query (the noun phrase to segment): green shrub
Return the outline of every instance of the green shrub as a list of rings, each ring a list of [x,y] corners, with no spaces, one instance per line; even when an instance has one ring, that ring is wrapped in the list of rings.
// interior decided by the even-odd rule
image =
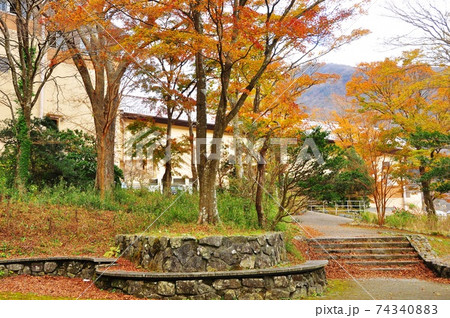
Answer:
[[[373,213],[366,211],[360,213],[360,217],[363,222],[366,223],[372,224],[372,223],[376,224],[377,222],[377,215]]]
[[[59,131],[54,122],[48,118],[32,120],[30,133],[32,145],[31,146],[31,168],[29,172],[31,183],[40,187],[45,186],[52,186],[56,185],[62,181],[66,184],[76,186],[82,188],[92,188],[96,174],[96,158],[95,139],[91,136],[80,131],[76,131],[69,130]],[[7,185],[12,188],[17,172],[17,151],[18,139],[16,131],[16,124],[11,120],[3,121],[3,127],[0,131],[0,141],[5,144],[4,148],[0,155],[0,166]],[[117,167],[115,167],[115,179],[116,183],[120,183],[120,179],[123,178],[123,172]]]
[[[405,210],[401,209],[395,209],[391,215],[386,216],[385,222],[386,224],[395,228],[404,228],[408,226],[411,222],[413,222],[416,217],[411,213]]]
[[[223,191],[218,193],[218,203],[219,215],[224,223],[232,225],[236,227],[250,229],[254,229],[258,228],[255,206],[253,201],[247,198],[238,197],[234,195],[227,191]]]
[[[120,247],[118,246],[114,247],[110,247],[109,251],[105,252],[104,257],[112,258],[116,258],[119,257],[120,253]]]

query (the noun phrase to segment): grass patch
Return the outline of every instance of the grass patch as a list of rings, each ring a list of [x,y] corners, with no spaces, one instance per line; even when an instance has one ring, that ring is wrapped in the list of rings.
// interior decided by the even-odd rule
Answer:
[[[437,255],[441,257],[450,255],[450,238],[446,237],[438,236],[426,236],[429,242],[433,249],[437,254]]]
[[[289,259],[291,263],[301,263],[305,262],[305,259],[301,252],[296,247],[293,242],[295,236],[299,236],[301,233],[300,229],[295,223],[289,222],[287,223],[279,223],[276,230],[284,232],[285,238],[286,249]]]
[[[377,215],[373,213],[366,211],[360,213],[360,217],[362,222],[372,224],[377,224]]]
[[[402,210],[398,210],[394,213],[387,216],[386,215],[384,227],[404,230],[427,235],[450,236],[450,217],[430,217],[426,215],[418,215]],[[361,214],[360,222],[367,224],[377,224],[377,217],[375,213],[365,212]]]
[[[426,215],[416,215],[403,210],[397,210],[396,213],[387,216],[385,220],[384,228],[398,229],[413,233],[417,233],[425,235],[433,249],[440,257],[442,257],[450,255],[450,217],[429,217]],[[362,223],[371,224],[377,224],[376,214],[368,212],[363,212],[360,220]]]
[[[79,189],[75,187],[68,187],[62,184],[53,187],[48,187],[28,193],[23,197],[12,191],[7,192],[8,202],[15,204],[27,203],[34,207],[65,206],[81,208],[92,211],[110,211],[140,215],[146,215],[149,220],[161,216],[156,223],[160,226],[168,226],[174,223],[196,223],[198,215],[198,194],[181,193],[173,196],[164,196],[157,192],[150,192],[146,190],[120,189],[115,189],[113,194],[102,200],[96,191]],[[236,196],[227,191],[219,191],[217,194],[219,214],[223,223],[228,226],[241,229],[258,229],[258,224],[254,204],[251,199]],[[268,206],[267,210],[271,213],[272,207]],[[122,215],[118,215],[119,222]]]
[[[327,281],[327,285],[323,294],[316,295],[312,295],[305,298],[303,298],[309,300],[326,299],[330,300],[337,299],[343,299],[342,296],[344,294],[351,288],[352,288],[352,282],[348,280],[336,279],[331,279]]]
[[[77,299],[75,298],[67,298],[59,297],[45,296],[39,295],[32,293],[26,293],[6,292],[0,292],[0,300],[66,300]]]
[[[257,229],[249,229],[237,228],[230,225],[221,224],[216,226],[210,225],[187,224],[185,223],[172,223],[169,228],[162,227],[158,227],[144,233],[146,235],[161,237],[162,236],[166,237],[189,236],[193,236],[197,238],[202,238],[202,237],[218,235],[221,236],[236,236],[243,235],[247,236],[254,235],[259,235],[267,232],[265,230]]]

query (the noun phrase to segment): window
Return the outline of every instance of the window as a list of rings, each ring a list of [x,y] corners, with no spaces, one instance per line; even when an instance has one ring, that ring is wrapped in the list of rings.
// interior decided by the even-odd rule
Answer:
[[[173,178],[172,183],[175,185],[183,185],[185,184],[185,180],[182,178]]]
[[[59,115],[52,114],[48,114],[47,113],[46,118],[49,120],[54,123],[54,126],[58,131],[59,129],[61,118],[61,116]]]
[[[8,12],[12,14],[16,14],[17,11],[15,5],[7,0],[0,0],[0,11]],[[22,0],[19,4],[23,16],[25,16],[27,12],[28,4],[26,1]]]
[[[9,64],[8,61],[6,57],[0,57],[0,73],[4,73],[8,71],[10,67],[9,68]]]
[[[0,11],[8,12],[9,11],[8,8],[9,6],[7,0],[0,0]]]

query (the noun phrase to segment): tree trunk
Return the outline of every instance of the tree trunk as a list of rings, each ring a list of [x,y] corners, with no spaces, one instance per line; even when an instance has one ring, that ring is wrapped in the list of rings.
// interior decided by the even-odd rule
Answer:
[[[163,175],[163,181],[162,179],[163,189],[163,194],[167,196],[171,195],[172,177],[172,170],[171,161],[169,160],[167,160],[165,164],[165,171]]]
[[[265,185],[265,174],[266,168],[265,155],[267,151],[266,145],[265,143],[260,152],[260,156],[259,161],[257,164],[257,178],[256,176],[257,186],[255,198],[255,206],[257,214],[258,219],[258,223],[261,228],[265,228],[267,223],[266,216],[263,207],[263,193]]]
[[[100,191],[101,199],[105,198],[106,193],[110,192],[113,188],[114,184],[114,157],[115,135],[115,120],[109,125],[99,125],[96,121],[96,128],[97,132],[96,137],[97,161],[96,182],[96,188]]]
[[[421,183],[424,200],[425,206],[426,211],[429,216],[435,216],[436,214],[436,212],[432,195],[430,189],[430,182],[428,181],[422,181]]]
[[[233,132],[233,136],[235,144],[235,163],[236,175],[241,181],[243,178],[244,174],[242,158],[242,147],[240,139],[241,137],[240,133],[239,120],[239,116],[238,114],[235,118],[233,123],[234,127]]]
[[[377,216],[377,222],[379,226],[382,226],[384,223],[384,215],[383,210],[385,210],[385,206],[383,204],[383,197],[381,192],[382,190],[377,190],[377,187],[381,187],[380,185],[376,183],[375,186],[374,191],[372,194],[376,208]]]
[[[219,222],[216,200],[216,188],[217,164],[213,161],[207,159],[207,148],[205,142],[200,142],[198,149],[200,153],[196,155],[199,160],[197,163],[197,169],[199,184],[199,209],[198,224],[214,224]],[[195,54],[195,62],[197,85],[197,97],[196,102],[197,124],[196,129],[197,143],[200,141],[197,139],[206,139],[207,135],[207,115],[206,92],[206,78],[204,58],[201,50]],[[201,1],[197,1],[193,8],[193,18],[195,30],[199,34],[203,34],[203,24],[200,12],[198,8],[201,4]]]
[[[163,186],[163,191],[164,195],[171,195],[172,177],[171,145],[171,140],[172,120],[171,116],[169,113],[168,119],[166,137],[166,143],[164,151],[165,151],[165,171],[164,173],[162,182]]]
[[[192,188],[194,192],[198,192],[198,177],[196,164],[195,159],[196,155],[194,143],[195,136],[194,135],[193,125],[190,113],[188,113],[188,118],[189,134],[189,138],[191,162],[190,167],[191,165],[192,181]]]
[[[385,220],[386,204],[387,203],[383,203],[381,207],[380,216],[379,214],[378,222],[379,226],[382,226],[384,224]]]
[[[216,181],[218,166],[218,160],[209,160],[203,172],[200,176],[199,183],[199,211],[198,224],[216,224],[220,223],[219,213],[217,207],[216,185]]]
[[[31,122],[31,107],[22,107],[21,113],[18,119],[17,126],[17,138],[18,144],[17,161],[16,182],[16,186],[19,193],[24,194],[27,190],[27,186],[30,178],[31,158],[31,138],[30,134]]]

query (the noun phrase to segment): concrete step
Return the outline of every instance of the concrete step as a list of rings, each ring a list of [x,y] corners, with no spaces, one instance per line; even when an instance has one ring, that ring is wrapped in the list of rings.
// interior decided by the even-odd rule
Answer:
[[[406,266],[402,267],[370,267],[360,268],[361,271],[401,271],[410,271],[417,270],[417,268],[415,267],[409,267]]]
[[[388,254],[411,253],[415,253],[415,252],[414,248],[410,247],[406,247],[408,248],[356,248],[352,249],[344,248],[343,249],[331,248],[325,249],[328,253],[335,254]],[[314,247],[315,251],[322,253],[323,253],[323,249],[319,247]]]
[[[333,255],[334,260],[335,259],[363,259],[368,260],[372,259],[377,260],[382,259],[386,260],[411,259],[417,259],[419,258],[417,254],[411,253],[409,254],[359,254],[345,255],[322,254],[318,255],[319,258],[323,258],[328,259],[332,258],[331,255]]]
[[[411,247],[410,242],[356,242],[354,243],[329,243],[319,244],[315,243],[311,244],[312,247],[317,248],[324,248],[328,250],[331,249],[341,249],[348,248],[346,249],[365,248],[402,248]]]
[[[382,267],[396,266],[411,265],[420,263],[421,261],[417,259],[418,260],[410,260],[390,261],[346,261],[346,264],[362,265],[367,266],[384,266]]]
[[[308,242],[312,244],[319,242],[321,244],[329,242],[330,243],[353,242],[408,242],[407,238],[403,236],[391,236],[387,237],[323,237],[311,239],[308,239]]]

